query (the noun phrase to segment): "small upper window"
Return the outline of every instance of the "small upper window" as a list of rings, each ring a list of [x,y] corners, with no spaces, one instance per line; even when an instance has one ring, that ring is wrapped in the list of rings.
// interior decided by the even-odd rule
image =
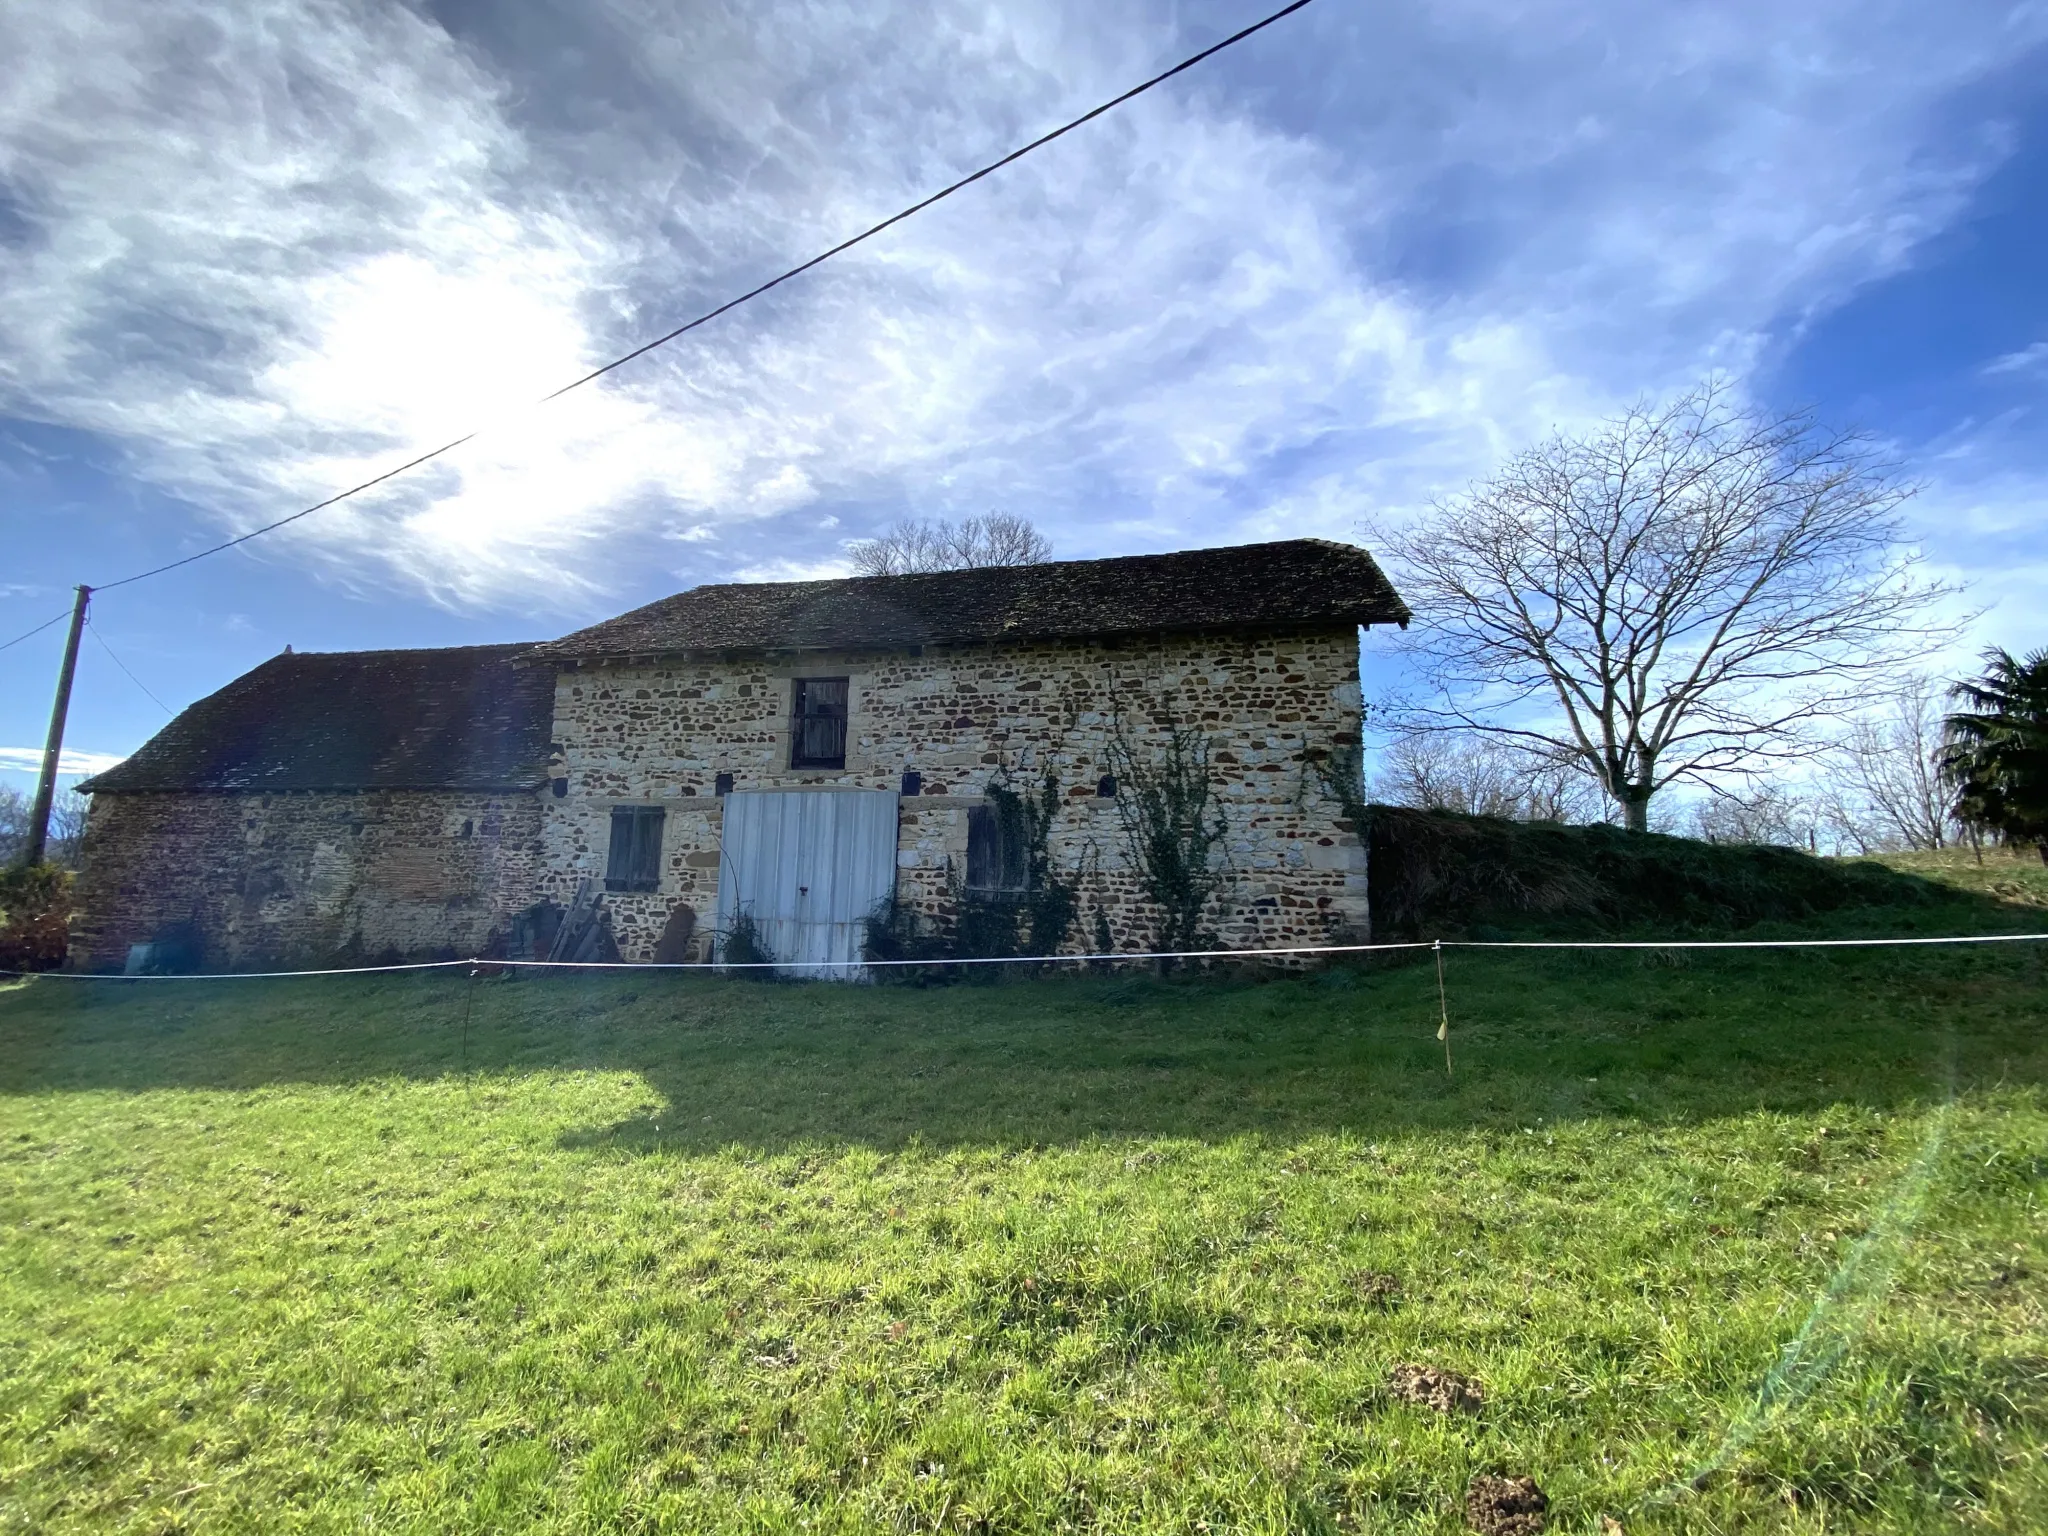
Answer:
[[[845,677],[801,678],[794,680],[790,767],[841,770],[845,768],[848,719],[849,679]]]
[[[1003,817],[995,805],[970,806],[968,813],[967,885],[970,891],[985,894],[1022,893],[1029,885],[1027,851],[1021,836],[1006,832]]]
[[[611,814],[609,853],[606,874],[606,889],[612,891],[656,891],[660,884],[660,866],[665,810],[658,806],[622,806],[614,808]]]

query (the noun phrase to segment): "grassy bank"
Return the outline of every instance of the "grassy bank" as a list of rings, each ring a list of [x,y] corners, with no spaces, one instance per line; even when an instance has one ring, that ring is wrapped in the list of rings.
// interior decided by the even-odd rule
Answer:
[[[1974,951],[1670,954],[1453,953],[1447,970],[1456,1076],[1445,1076],[1433,970],[1420,964],[1267,982],[1100,977],[920,990],[620,978],[108,984],[44,980],[0,990],[0,1520],[8,1530],[1456,1530],[1474,1473],[1529,1473],[1551,1498],[1553,1529],[2021,1530],[2048,1510],[2048,955],[2011,945]],[[1388,1389],[1397,1364],[1452,1369],[1479,1384],[1479,1408],[1441,1413]],[[2040,912],[1986,887],[1916,921],[2039,926]]]

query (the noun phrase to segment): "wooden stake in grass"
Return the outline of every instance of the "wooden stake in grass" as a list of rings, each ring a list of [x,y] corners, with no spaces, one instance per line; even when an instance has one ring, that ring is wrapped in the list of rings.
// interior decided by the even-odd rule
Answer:
[[[467,1081],[468,1076],[467,1055],[467,1046],[475,983],[481,968],[473,962],[468,969],[468,978],[465,985],[461,1032],[461,1071]]]
[[[1440,1009],[1440,1025],[1436,1036],[1444,1045],[1447,1077],[1452,1075],[1452,1069],[1447,1008],[1441,940],[1433,940],[1432,947],[1435,957]]]

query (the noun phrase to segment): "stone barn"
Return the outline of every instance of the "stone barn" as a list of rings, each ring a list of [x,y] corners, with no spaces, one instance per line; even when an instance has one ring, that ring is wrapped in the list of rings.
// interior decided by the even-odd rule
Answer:
[[[1321,767],[1359,745],[1359,628],[1407,621],[1406,608],[1365,550],[1300,540],[1219,550],[877,578],[698,587],[549,643],[433,650],[279,656],[191,707],[133,757],[83,786],[91,796],[74,963],[106,968],[169,934],[216,965],[484,952],[537,903],[596,903],[623,958],[712,957],[742,918],[768,954],[849,974],[878,911],[942,939],[968,912],[1031,904],[1034,885],[1059,886],[1071,897],[1063,948],[1147,948],[1163,918],[1129,852],[1133,817],[1174,761],[1200,777],[1220,839],[1204,931],[1236,948],[1304,944],[1367,931],[1364,851]]]
[[[80,786],[92,796],[72,942],[74,960],[95,968],[119,965],[134,944],[173,942],[218,966],[480,949],[503,918],[533,899],[554,689],[550,673],[516,664],[530,645],[279,655],[184,711],[133,756]]]

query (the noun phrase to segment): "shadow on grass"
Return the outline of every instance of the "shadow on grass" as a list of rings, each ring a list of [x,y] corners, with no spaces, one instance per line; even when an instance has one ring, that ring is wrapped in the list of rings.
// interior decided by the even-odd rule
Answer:
[[[1270,980],[1091,976],[939,988],[767,985],[656,973],[466,980],[460,973],[289,981],[127,983],[46,979],[0,991],[0,1096],[173,1088],[216,1090],[595,1072],[637,1074],[663,1102],[654,1114],[563,1133],[561,1148],[620,1157],[741,1147],[771,1153],[816,1146],[1039,1147],[1128,1138],[1391,1136],[1410,1130],[1509,1128],[1588,1117],[1678,1123],[1761,1109],[1797,1111],[1836,1101],[1903,1109],[1945,1094],[1952,1057],[1958,1085],[2036,1086],[2048,1079],[2048,944],[1958,950],[1759,952],[1451,952],[1448,979],[1455,1075],[1446,1076],[1430,965],[1386,964]]]

